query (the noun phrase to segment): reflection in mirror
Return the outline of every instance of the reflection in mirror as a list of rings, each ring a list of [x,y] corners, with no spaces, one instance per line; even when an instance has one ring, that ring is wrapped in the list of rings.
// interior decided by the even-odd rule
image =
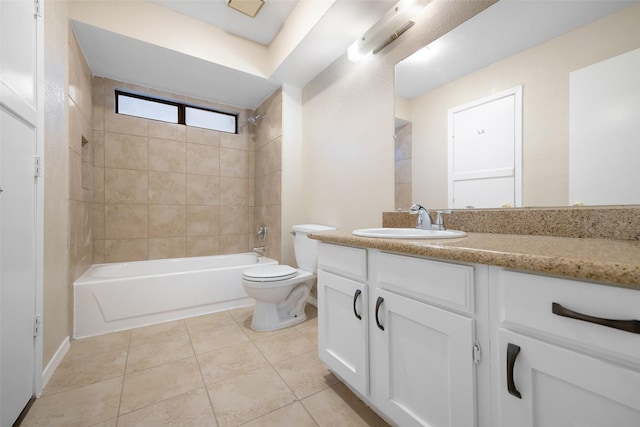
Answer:
[[[584,101],[584,85],[576,85],[576,78],[595,65],[628,53],[632,59],[612,61],[626,64],[625,68],[640,66],[633,52],[640,48],[640,2],[594,1],[523,1],[501,0],[397,65],[396,71],[396,208],[405,209],[415,202],[434,207],[450,207],[448,146],[450,138],[448,118],[449,110],[522,85],[522,206],[564,206],[578,204],[640,204],[640,169],[629,163],[640,157],[639,130],[620,131],[622,119],[630,126],[640,122],[640,101],[637,97],[625,100],[626,106],[620,106],[620,96],[608,96],[613,105],[601,102],[602,93],[594,95],[601,105],[587,116],[574,107],[596,101]],[[591,72],[586,87],[610,87],[620,73],[614,69],[599,76]],[[628,72],[627,92],[640,93],[640,72]],[[580,176],[595,178],[607,192],[607,198],[597,197],[594,185],[581,180]],[[591,145],[574,153],[574,147],[584,139],[576,129],[596,136],[591,138]],[[597,131],[575,123],[585,116],[588,123],[599,118]],[[617,152],[618,156],[602,163],[599,151]],[[615,123],[614,128],[606,129],[605,123]],[[571,190],[575,188],[581,187],[582,194]],[[579,167],[576,159],[585,160]],[[614,89],[604,91],[611,95]]]

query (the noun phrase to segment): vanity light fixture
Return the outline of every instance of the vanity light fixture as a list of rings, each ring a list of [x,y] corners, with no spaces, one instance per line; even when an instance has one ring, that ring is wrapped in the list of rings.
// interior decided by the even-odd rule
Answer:
[[[227,5],[232,8],[252,18],[256,16],[264,4],[266,0],[227,0]]]
[[[347,52],[349,61],[356,62],[369,53],[377,54],[379,52],[396,39],[415,24],[413,17],[428,4],[430,0],[401,0],[393,7],[361,37],[357,40],[349,47]]]

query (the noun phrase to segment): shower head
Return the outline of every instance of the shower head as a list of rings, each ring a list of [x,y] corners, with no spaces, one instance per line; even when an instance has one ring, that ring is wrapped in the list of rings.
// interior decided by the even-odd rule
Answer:
[[[258,115],[251,117],[248,118],[248,122],[253,125],[257,125],[259,123],[264,119],[264,115],[262,114],[258,114]]]

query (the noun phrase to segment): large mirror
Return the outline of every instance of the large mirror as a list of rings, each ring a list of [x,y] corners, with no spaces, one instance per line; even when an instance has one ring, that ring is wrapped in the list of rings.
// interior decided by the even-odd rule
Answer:
[[[640,28],[640,2],[592,0],[552,1],[501,0],[468,21],[396,65],[396,209],[404,209],[416,202],[432,207],[451,207],[452,146],[451,113],[515,88],[520,90],[519,107],[515,109],[521,117],[519,147],[520,177],[514,181],[520,192],[519,201],[495,206],[464,206],[470,207],[603,205],[640,204]],[[628,80],[614,88],[624,73]],[[475,192],[481,194],[488,192],[483,188]],[[478,126],[477,134],[486,134]]]

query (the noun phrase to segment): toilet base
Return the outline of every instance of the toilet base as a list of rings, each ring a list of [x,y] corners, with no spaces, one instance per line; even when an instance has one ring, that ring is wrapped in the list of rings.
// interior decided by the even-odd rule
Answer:
[[[302,322],[306,320],[306,315],[304,310],[300,313],[292,315],[282,315],[278,313],[277,305],[272,303],[256,302],[254,309],[252,321],[251,325],[251,329],[257,331],[272,331],[288,327]]]

